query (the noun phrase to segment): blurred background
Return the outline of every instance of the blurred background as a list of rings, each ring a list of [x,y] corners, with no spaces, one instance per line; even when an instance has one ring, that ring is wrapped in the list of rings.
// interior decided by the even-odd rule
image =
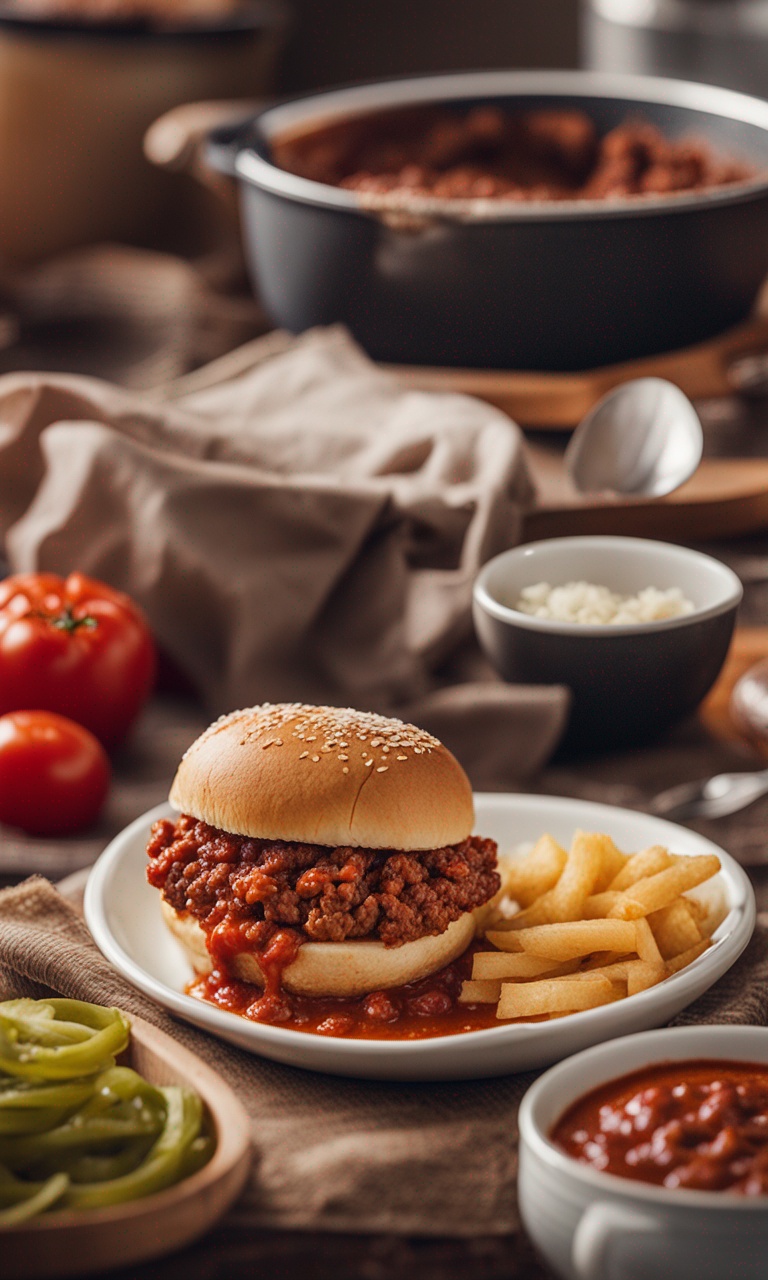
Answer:
[[[578,0],[457,0],[388,0],[386,6],[360,4],[358,0],[293,0],[296,21],[280,80],[288,91],[356,79],[423,71],[497,67],[576,66],[578,62]]]

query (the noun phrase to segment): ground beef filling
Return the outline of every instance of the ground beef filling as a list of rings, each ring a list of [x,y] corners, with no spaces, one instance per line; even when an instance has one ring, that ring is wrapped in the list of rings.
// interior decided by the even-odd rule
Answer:
[[[185,815],[175,823],[161,819],[153,827],[149,845],[148,878],[177,912],[195,915],[209,937],[223,925],[238,935],[239,943],[263,950],[277,930],[290,925],[304,940],[337,942],[352,938],[377,938],[388,946],[398,946],[428,935],[438,935],[466,912],[487,902],[501,887],[496,868],[497,845],[491,840],[473,836],[454,846],[416,853],[314,845],[233,835]]]
[[[276,140],[272,149],[277,165],[299,175],[373,196],[389,195],[518,200],[604,199],[640,195],[654,196],[731,184],[754,176],[754,170],[736,158],[717,155],[704,140],[666,137],[647,120],[630,117],[602,137],[590,115],[575,109],[544,109],[524,112],[505,111],[489,103],[464,113],[439,107],[375,113],[318,129],[304,136]]]

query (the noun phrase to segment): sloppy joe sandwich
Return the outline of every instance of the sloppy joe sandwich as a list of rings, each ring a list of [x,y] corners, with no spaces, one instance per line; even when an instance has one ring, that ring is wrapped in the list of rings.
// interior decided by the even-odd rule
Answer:
[[[398,720],[352,710],[296,704],[266,704],[230,713],[209,727],[184,755],[169,796],[180,817],[155,823],[149,844],[148,878],[161,892],[163,917],[199,974],[219,974],[218,993],[227,982],[254,985],[241,1011],[258,1021],[287,1022],[293,1015],[293,998],[356,998],[413,983],[444,969],[465,952],[475,938],[474,910],[489,902],[500,889],[495,842],[472,834],[474,811],[470,783],[456,759],[434,736]]]

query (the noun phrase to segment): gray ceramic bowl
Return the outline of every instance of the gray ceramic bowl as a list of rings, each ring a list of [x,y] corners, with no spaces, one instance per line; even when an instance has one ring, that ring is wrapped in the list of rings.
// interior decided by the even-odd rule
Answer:
[[[475,584],[473,608],[476,631],[483,649],[499,673],[511,682],[567,685],[573,698],[565,746],[595,751],[652,740],[696,708],[719,674],[729,646],[743,587],[734,573],[719,561],[686,548],[649,540],[607,536],[562,538],[528,544],[499,555],[484,566]],[[646,587],[679,587],[694,606],[693,613],[663,621],[606,626],[563,622],[531,616],[514,608],[524,587],[543,581],[556,585],[585,580],[630,595]]]

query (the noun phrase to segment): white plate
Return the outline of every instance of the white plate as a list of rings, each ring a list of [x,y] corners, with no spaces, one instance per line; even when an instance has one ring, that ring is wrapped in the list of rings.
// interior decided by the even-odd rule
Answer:
[[[372,1041],[329,1038],[247,1020],[183,994],[192,971],[160,917],[158,891],[146,883],[146,845],[152,821],[173,813],[164,805],[136,820],[111,842],[92,869],[85,895],[85,916],[92,934],[101,951],[131,983],[175,1014],[244,1049],[290,1065],[344,1076],[399,1080],[472,1079],[545,1067],[595,1043],[663,1024],[711,986],[732,965],[747,944],[755,924],[755,899],[745,872],[727,853],[692,831],[644,814],[587,802],[544,796],[480,794],[476,796],[476,831],[497,841],[503,854],[547,831],[567,846],[576,828],[608,833],[623,851],[633,852],[658,842],[683,855],[717,852],[723,872],[702,890],[702,895],[723,894],[730,910],[714,935],[714,945],[688,967],[657,986],[607,1006],[536,1024],[502,1024],[489,1029],[418,1041]]]

